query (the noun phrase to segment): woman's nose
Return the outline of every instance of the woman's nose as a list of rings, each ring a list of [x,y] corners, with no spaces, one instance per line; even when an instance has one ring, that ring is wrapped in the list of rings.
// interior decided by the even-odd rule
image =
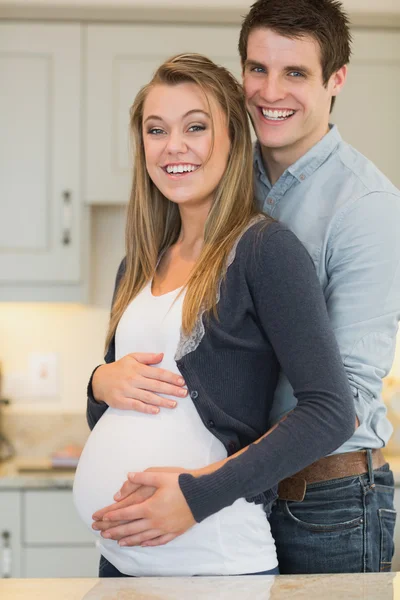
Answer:
[[[167,143],[167,151],[171,154],[176,153],[182,153],[187,151],[187,146],[183,135],[179,132],[170,132]]]

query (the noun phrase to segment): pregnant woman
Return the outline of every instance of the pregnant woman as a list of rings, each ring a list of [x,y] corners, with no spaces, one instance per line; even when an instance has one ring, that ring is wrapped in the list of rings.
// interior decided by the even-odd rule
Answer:
[[[158,69],[151,82],[140,91],[131,110],[131,126],[135,139],[134,177],[126,227],[126,256],[118,271],[107,341],[106,368],[137,353],[162,351],[161,367],[184,379],[188,392],[172,412],[163,408],[155,415],[109,406],[89,388],[88,416],[92,431],[81,457],[74,484],[74,502],[84,522],[92,528],[92,513],[113,502],[113,496],[130,473],[157,467],[166,483],[135,508],[139,510],[131,532],[147,531],[145,541],[172,539],[166,545],[123,547],[110,533],[95,532],[102,555],[100,576],[156,576],[225,575],[277,572],[277,557],[266,513],[275,497],[277,483],[340,446],[354,431],[355,416],[352,396],[329,321],[321,289],[311,259],[293,233],[260,213],[255,206],[252,185],[252,148],[244,101],[239,84],[228,71],[200,55],[186,54],[172,58]],[[276,427],[268,433],[268,419],[280,369],[287,373],[299,405]],[[168,510],[175,511],[184,522],[172,532]],[[164,516],[155,527],[154,514],[161,510]],[[172,401],[173,395],[166,394],[163,401]]]

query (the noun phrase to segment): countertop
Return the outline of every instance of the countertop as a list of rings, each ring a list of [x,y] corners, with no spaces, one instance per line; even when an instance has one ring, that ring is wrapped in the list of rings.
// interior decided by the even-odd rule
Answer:
[[[58,469],[52,469],[50,459],[42,458],[30,459],[22,457],[18,457],[4,462],[0,462],[0,490],[11,489],[22,489],[43,488],[72,489],[74,474],[74,470]]]
[[[74,470],[56,469],[50,469],[50,460],[45,458],[28,459],[28,458],[19,457],[4,462],[0,462],[0,491],[6,489],[21,489],[44,488],[72,489],[74,476]],[[386,456],[393,471],[396,486],[400,487],[400,455]]]
[[[400,573],[390,573],[374,574],[363,574],[288,576],[256,576],[167,578],[63,579],[18,579],[0,580],[0,597],[4,600],[78,600],[189,600],[272,600],[308,600],[313,599],[334,600],[392,600],[400,596]]]

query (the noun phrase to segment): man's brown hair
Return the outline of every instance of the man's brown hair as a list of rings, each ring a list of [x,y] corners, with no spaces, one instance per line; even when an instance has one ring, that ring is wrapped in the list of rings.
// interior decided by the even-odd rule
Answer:
[[[268,28],[283,36],[296,39],[311,35],[318,43],[321,51],[321,62],[323,82],[326,86],[332,74],[349,62],[351,53],[351,37],[349,25],[349,19],[340,1],[334,0],[258,0],[252,6],[242,24],[239,40],[239,51],[243,67],[247,58],[247,46],[250,33],[255,29]],[[332,107],[335,99],[332,98]]]

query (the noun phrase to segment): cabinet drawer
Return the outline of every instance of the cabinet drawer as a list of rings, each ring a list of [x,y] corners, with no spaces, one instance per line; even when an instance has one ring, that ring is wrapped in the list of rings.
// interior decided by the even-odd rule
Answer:
[[[25,548],[23,551],[23,569],[24,577],[29,578],[64,578],[68,577],[81,578],[90,578],[98,576],[99,552],[93,543],[93,547],[57,547]]]
[[[25,491],[23,499],[23,543],[28,544],[38,544],[42,545],[55,544],[64,544],[95,543],[95,537],[80,519],[75,509],[71,490],[51,490],[47,491]]]

